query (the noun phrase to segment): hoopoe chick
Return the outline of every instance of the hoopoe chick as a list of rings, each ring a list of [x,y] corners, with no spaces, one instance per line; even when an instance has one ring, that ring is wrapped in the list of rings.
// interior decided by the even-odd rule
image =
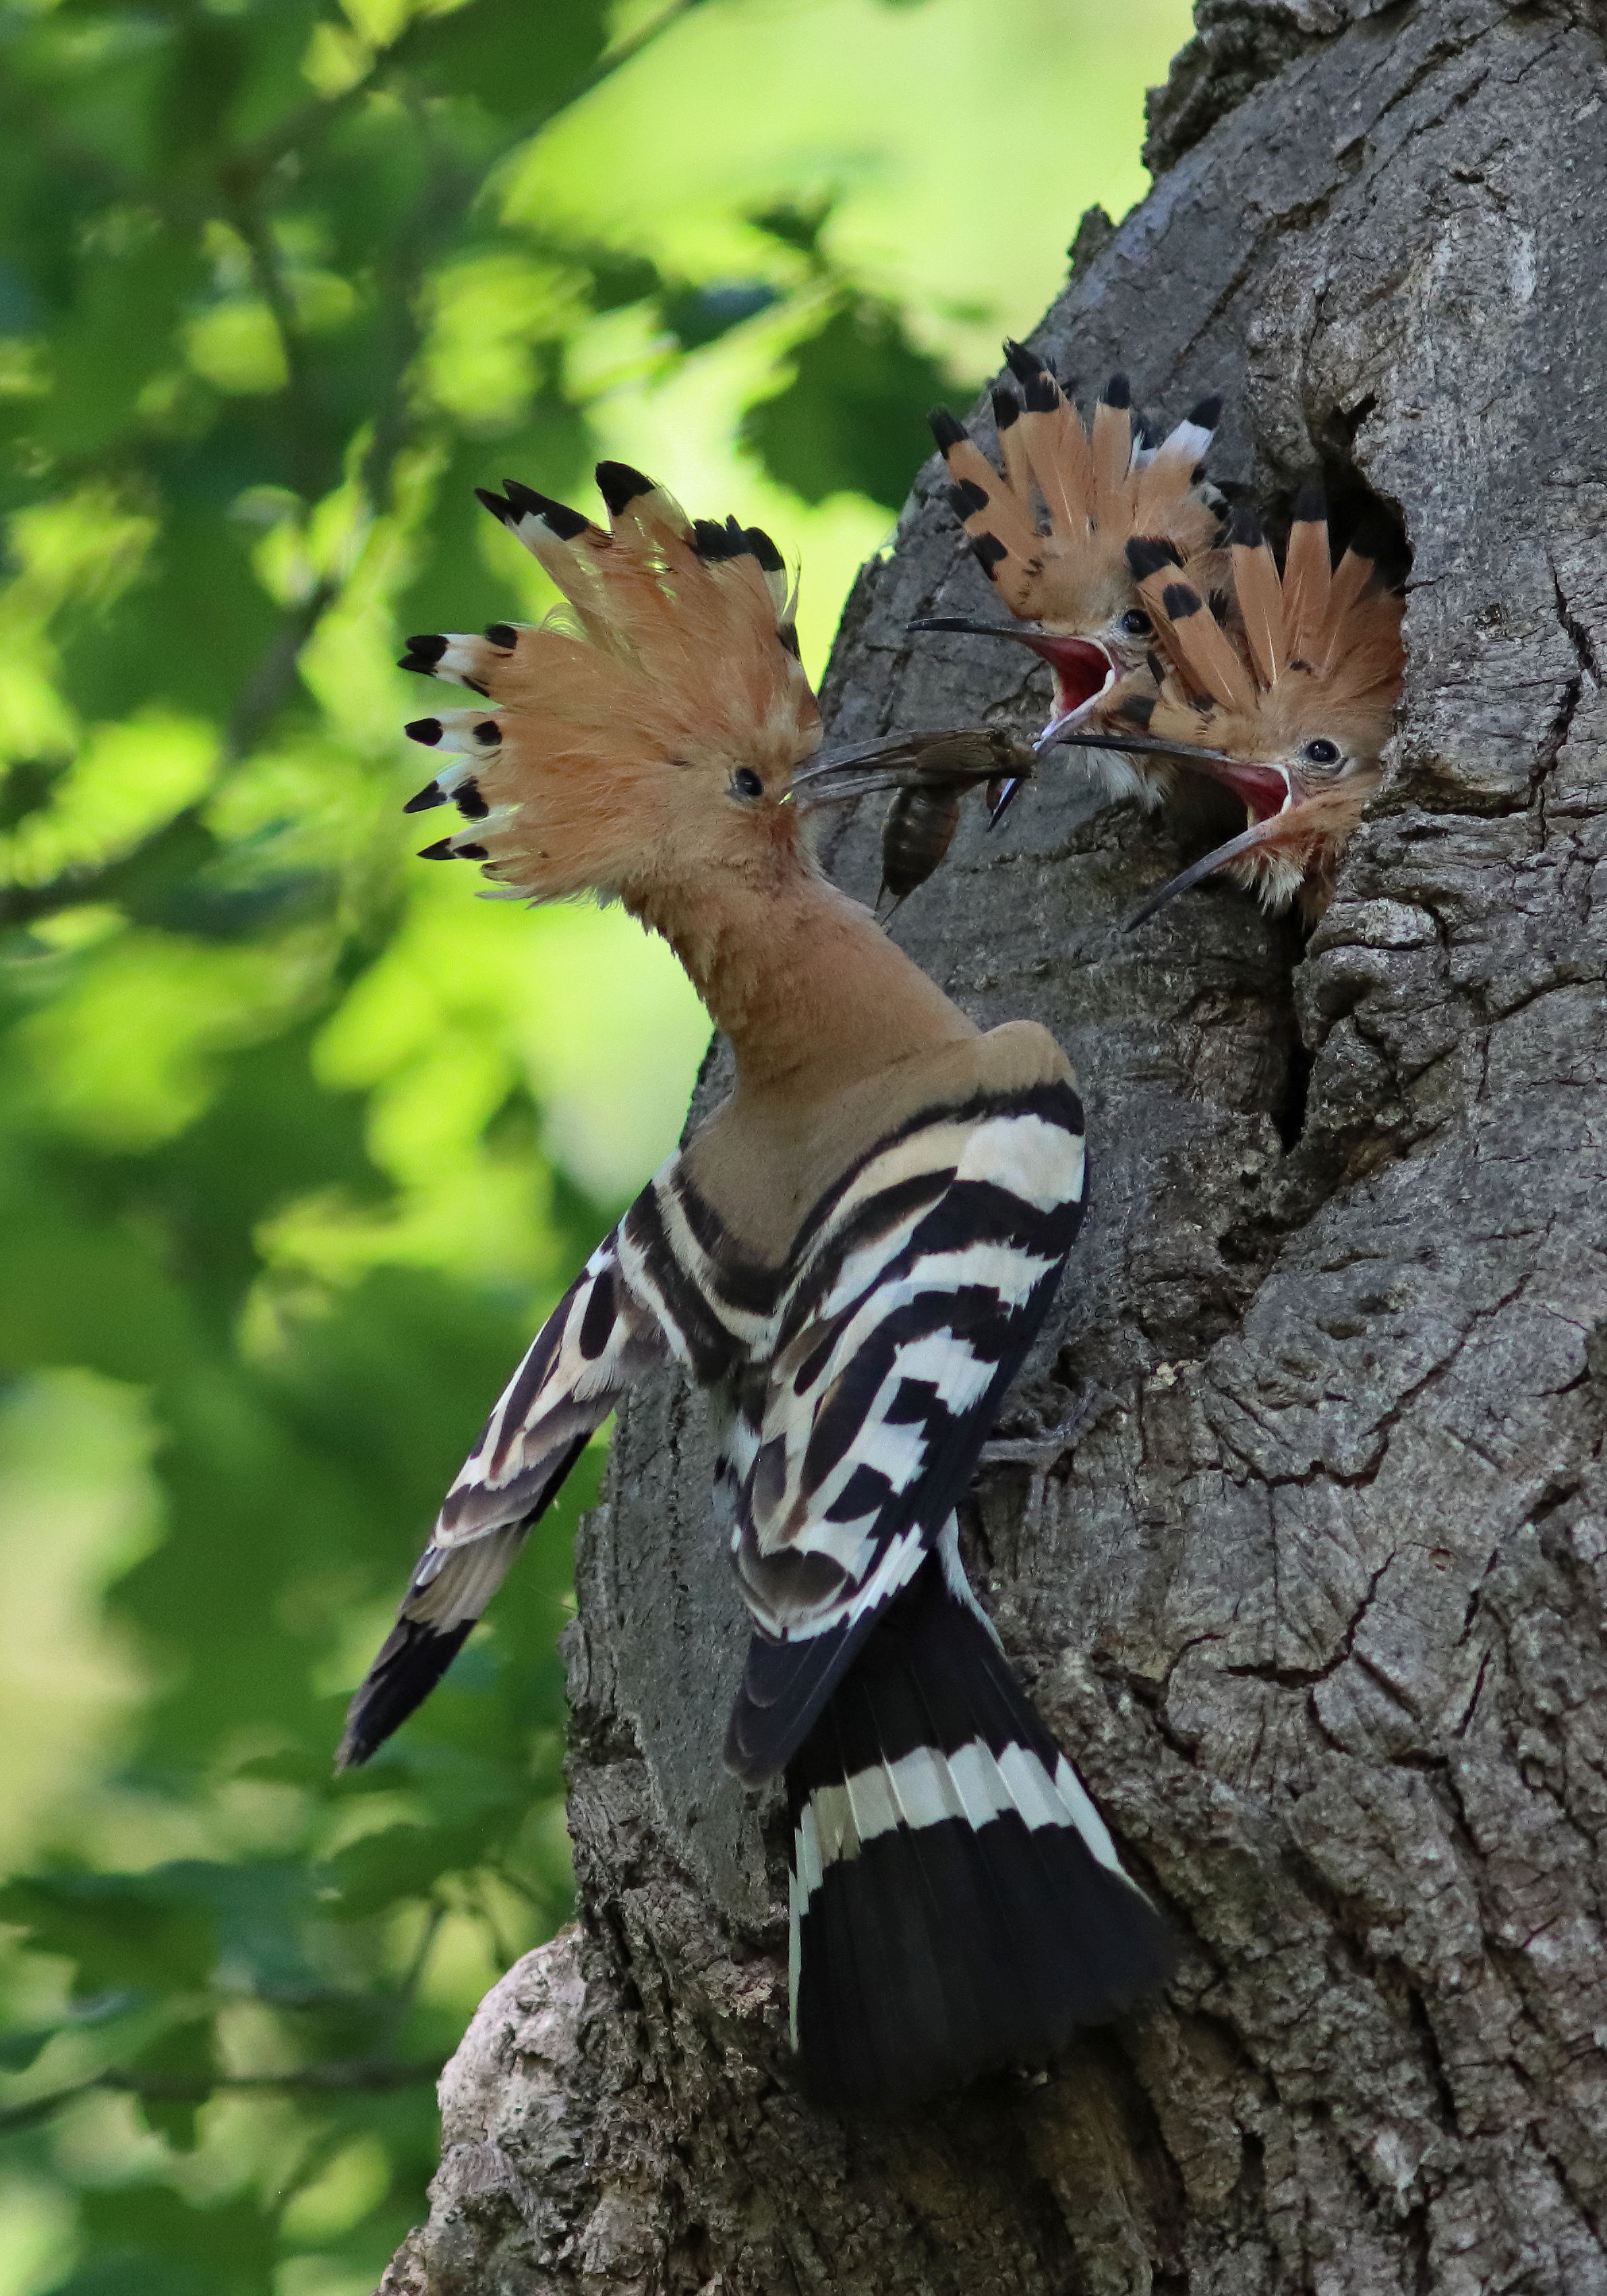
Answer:
[[[1298,897],[1308,922],[1316,922],[1332,899],[1340,861],[1382,774],[1381,755],[1404,677],[1403,599],[1379,582],[1373,561],[1350,549],[1332,567],[1325,501],[1315,486],[1298,498],[1282,576],[1258,521],[1245,510],[1235,514],[1230,558],[1238,626],[1226,630],[1164,541],[1135,540],[1128,558],[1166,665],[1161,681],[1138,677],[1111,694],[1100,723],[1108,739],[1127,739],[1126,727],[1241,796],[1250,815],[1248,828],[1163,887],[1129,922],[1136,925],[1170,898],[1220,868],[1258,895],[1269,912],[1286,908]]]
[[[750,529],[688,521],[663,492],[620,463],[603,464],[609,529],[512,484],[488,504],[538,556],[570,603],[541,627],[413,640],[408,661],[484,696],[452,721],[458,759],[414,804],[453,799],[468,820],[443,844],[533,899],[608,890],[672,946],[734,1052],[736,1083],[595,1250],[513,1374],[447,1498],[391,1632],[353,1702],[340,1760],[363,1763],[439,1679],[586,1442],[635,1380],[683,1365],[709,1391],[718,1435],[715,1494],[754,1630],[725,1750],[742,1780],[784,1776],[791,1818],[791,1969],[793,2036],[808,2087],[832,2103],[906,2102],[1018,2060],[1039,2061],[1165,1979],[1166,1926],[1121,1867],[1103,1822],[1019,1685],[961,1567],[955,1513],[1008,1386],[1047,1310],[1082,1215],[1083,1119],[1068,1063],[1045,1029],[1018,1021],[984,1034],[816,867],[805,816],[816,803],[917,781],[934,745],[942,778],[999,769],[992,736],[904,736],[824,757],[774,546]],[[412,730],[441,747],[445,718]]]
[[[1005,355],[1021,391],[1001,385],[992,394],[1004,469],[1001,478],[951,413],[939,409],[931,422],[948,472],[950,503],[963,526],[977,560],[1015,620],[1003,624],[935,616],[915,623],[916,630],[970,632],[1020,641],[1049,664],[1054,681],[1053,712],[1037,742],[1042,749],[1086,720],[1120,678],[1142,666],[1153,642],[1152,619],[1137,593],[1126,557],[1127,543],[1136,535],[1163,537],[1205,594],[1221,581],[1217,498],[1204,487],[1202,463],[1222,409],[1220,398],[1205,398],[1164,439],[1133,423],[1128,380],[1118,373],[1106,385],[1087,428],[1044,362],[1021,344],[1006,341]],[[1151,808],[1162,800],[1168,783],[1164,766],[1108,750],[1095,767],[1111,797],[1136,796]],[[995,808],[996,821],[1013,800],[1019,783],[1004,791]]]

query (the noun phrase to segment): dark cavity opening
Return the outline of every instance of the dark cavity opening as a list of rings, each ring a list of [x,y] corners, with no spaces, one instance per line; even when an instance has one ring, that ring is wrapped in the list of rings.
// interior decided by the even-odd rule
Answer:
[[[1296,1029],[1291,1026],[1282,1092],[1269,1113],[1286,1153],[1298,1145],[1304,1130],[1314,1056],[1301,1040]]]

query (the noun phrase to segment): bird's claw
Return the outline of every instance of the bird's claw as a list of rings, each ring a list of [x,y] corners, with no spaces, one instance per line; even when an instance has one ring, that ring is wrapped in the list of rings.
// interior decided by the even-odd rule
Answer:
[[[1061,1423],[1035,1435],[1015,1438],[996,1438],[984,1445],[978,1457],[980,1467],[1022,1466],[1037,1474],[1045,1472],[1071,1453],[1089,1430],[1112,1410],[1124,1409],[1119,1398],[1093,1381],[1085,1385]]]

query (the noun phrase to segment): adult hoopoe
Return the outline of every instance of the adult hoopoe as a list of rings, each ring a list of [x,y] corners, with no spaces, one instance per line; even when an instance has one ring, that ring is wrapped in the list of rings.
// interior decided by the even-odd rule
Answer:
[[[1222,783],[1245,801],[1250,825],[1163,887],[1128,922],[1136,926],[1172,896],[1222,868],[1275,912],[1299,898],[1308,922],[1316,921],[1332,899],[1339,864],[1382,772],[1381,756],[1404,676],[1403,598],[1381,583],[1373,560],[1349,549],[1333,568],[1323,489],[1311,485],[1297,497],[1282,577],[1256,516],[1242,509],[1234,515],[1230,558],[1235,619],[1226,627],[1166,538],[1134,540],[1127,551],[1139,594],[1154,622],[1164,675],[1136,673],[1106,696],[1095,716],[1099,740],[1140,742]]]
[[[1082,1213],[1083,1119],[1069,1065],[1045,1029],[1017,1021],[983,1034],[816,866],[803,816],[816,800],[905,783],[920,764],[902,741],[820,758],[817,707],[799,666],[780,554],[757,530],[686,519],[663,491],[620,463],[599,466],[608,530],[517,484],[483,500],[542,562],[570,603],[541,626],[412,640],[409,660],[485,697],[408,730],[457,758],[413,804],[454,800],[465,820],[437,849],[473,858],[509,897],[611,894],[673,947],[735,1054],[736,1084],[594,1253],[515,1372],[453,1487],[387,1640],[353,1702],[340,1761],[362,1763],[439,1680],[592,1432],[638,1375],[678,1361],[711,1392],[721,1439],[715,1486],[754,1631],[726,1744],[728,1765],[749,1783],[784,1771],[791,1813],[791,1964],[793,2036],[812,2091],[835,2103],[911,2100],[1017,2059],[1039,2059],[1164,1980],[1166,1925],[1121,1869],[1104,1824],[1022,1693],[963,1577],[955,1515],[1005,1390],[1048,1308]],[[1000,764],[984,739],[976,776]]]
[[[915,630],[973,633],[1012,639],[1029,646],[1049,665],[1054,678],[1054,707],[1038,747],[1086,721],[1119,679],[1142,665],[1152,644],[1152,624],[1127,564],[1126,546],[1134,536],[1164,537],[1199,587],[1207,593],[1220,580],[1218,502],[1203,486],[1202,461],[1220,414],[1220,398],[1204,399],[1164,439],[1133,422],[1128,380],[1118,373],[1105,386],[1087,429],[1045,362],[1021,344],[1006,341],[1005,356],[1021,392],[1002,385],[991,394],[1004,472],[1002,479],[948,411],[935,411],[931,423],[949,474],[949,502],[964,526],[973,554],[1015,620],[994,624],[947,616],[917,620]],[[1097,768],[1111,797],[1136,796],[1153,808],[1167,791],[1166,768],[1112,750],[1102,753]],[[992,808],[996,823],[1014,798],[1020,780],[1005,786]],[[1048,515],[1048,531],[1040,531],[1035,496]]]

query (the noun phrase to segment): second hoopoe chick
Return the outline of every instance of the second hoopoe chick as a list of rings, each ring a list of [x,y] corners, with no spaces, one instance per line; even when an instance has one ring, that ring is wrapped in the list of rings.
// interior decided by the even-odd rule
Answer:
[[[1332,567],[1325,502],[1316,486],[1297,499],[1282,576],[1257,519],[1246,510],[1234,514],[1230,554],[1235,620],[1226,628],[1165,538],[1134,540],[1127,554],[1139,593],[1153,619],[1165,672],[1158,683],[1145,672],[1111,694],[1099,715],[1099,735],[1114,742],[1136,738],[1223,784],[1245,801],[1250,825],[1164,887],[1129,922],[1140,922],[1169,898],[1220,868],[1257,894],[1268,910],[1286,909],[1297,898],[1308,922],[1316,922],[1332,899],[1339,864],[1382,772],[1381,758],[1404,677],[1403,598],[1382,584],[1373,560],[1351,549]]]
[[[439,1681],[588,1439],[635,1380],[682,1365],[709,1392],[719,1438],[714,1490],[754,1631],[726,1738],[726,1762],[747,1783],[783,1775],[791,1815],[791,1967],[793,2034],[810,2089],[834,2104],[906,2102],[1021,2059],[1038,2061],[1164,1980],[1169,1959],[1164,1923],[1122,1869],[1104,1824],[1018,1684],[963,1575],[955,1515],[1007,1388],[1047,1311],[1082,1216],[1083,1119],[1067,1061],[1045,1029],[1018,1021],[983,1034],[816,865],[806,815],[841,795],[996,772],[1007,756],[992,735],[908,736],[820,757],[817,707],[799,666],[780,554],[756,530],[687,519],[649,480],[611,462],[598,468],[608,529],[517,485],[484,500],[539,558],[570,603],[541,627],[414,639],[407,661],[483,695],[480,705],[409,729],[459,758],[413,804],[455,801],[464,823],[436,849],[477,860],[503,892],[538,900],[602,891],[670,943],[734,1053],[736,1083],[598,1246],[514,1373],[451,1489],[388,1638],[353,1702],[340,1759],[363,1763]]]
[[[950,504],[964,526],[973,554],[1014,619],[1002,624],[934,616],[915,623],[916,630],[968,632],[1017,640],[1039,655],[1054,676],[1054,706],[1039,747],[1086,721],[1119,680],[1142,664],[1152,644],[1152,622],[1127,564],[1126,545],[1136,536],[1164,536],[1203,592],[1221,579],[1216,548],[1221,518],[1216,498],[1204,486],[1202,463],[1222,409],[1219,398],[1205,398],[1164,439],[1134,427],[1128,380],[1119,373],[1108,381],[1087,426],[1042,359],[1018,343],[1005,342],[1006,357],[1020,391],[1003,384],[992,395],[1004,472],[998,474],[951,413],[939,409],[931,422],[948,473]],[[1107,750],[1098,764],[1111,796],[1136,796],[1152,808],[1165,795],[1165,772],[1152,761]],[[997,819],[1020,784],[1007,788],[994,809]]]

